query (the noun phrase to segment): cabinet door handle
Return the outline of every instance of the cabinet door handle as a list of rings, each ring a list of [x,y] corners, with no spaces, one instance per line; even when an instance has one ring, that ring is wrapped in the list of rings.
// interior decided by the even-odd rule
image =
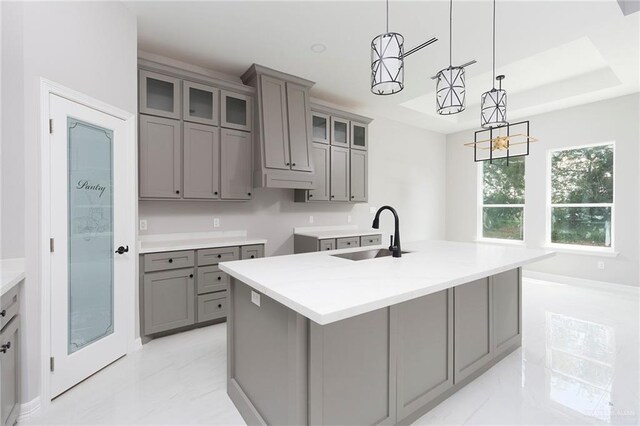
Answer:
[[[7,344],[0,346],[0,352],[4,353],[8,352],[6,351],[11,348],[11,342],[7,342]]]
[[[351,195],[352,200],[354,198],[356,197],[353,195]]]
[[[255,255],[254,255],[249,256],[253,259],[254,257],[255,259]]]
[[[222,304],[218,304],[218,308],[222,308]]]
[[[191,274],[190,273],[189,278],[193,278],[193,276],[195,275]]]
[[[250,196],[251,196],[251,192],[248,192],[247,195]]]
[[[0,317],[5,317],[6,315],[6,311],[4,308],[1,312],[0,310]]]
[[[218,276],[217,279],[219,282],[221,280],[221,276]]]
[[[169,258],[168,261],[168,263],[173,263],[173,259],[171,258]]]
[[[215,190],[214,195],[218,195],[218,192],[216,191]]]
[[[180,191],[178,190],[175,191],[176,194],[180,194]]]
[[[351,242],[347,242],[347,245],[351,245]]]
[[[290,163],[288,162],[286,162],[286,166],[290,166]]]
[[[296,166],[296,163],[292,163],[292,166]]]
[[[331,195],[331,198],[335,198],[335,195]]]
[[[223,255],[219,254],[218,253],[217,258],[221,258],[222,256]]]

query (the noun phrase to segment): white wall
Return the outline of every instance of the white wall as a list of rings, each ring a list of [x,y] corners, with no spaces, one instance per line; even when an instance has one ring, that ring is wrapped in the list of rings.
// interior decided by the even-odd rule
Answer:
[[[526,178],[525,234],[526,244],[531,247],[542,247],[545,242],[546,160],[548,149],[604,142],[615,141],[615,249],[620,255],[615,258],[559,253],[556,257],[530,266],[529,270],[634,286],[640,285],[639,274],[639,229],[638,225],[639,207],[639,139],[640,95],[634,94],[622,97],[530,117],[531,134],[541,140],[531,145],[531,153],[526,159]],[[473,150],[462,145],[466,142],[473,141],[473,130],[447,135],[446,208],[446,239],[461,241],[472,241],[476,238],[477,168],[473,161]],[[605,270],[597,269],[597,263],[600,259],[605,262]]]
[[[402,241],[444,238],[445,164],[445,139],[443,135],[376,117],[370,125],[369,150],[369,204],[293,203],[293,190],[267,189],[255,189],[253,201],[241,203],[236,202],[140,201],[139,206],[139,218],[148,220],[148,230],[140,233],[150,234],[180,232],[213,231],[213,217],[220,218],[221,226],[216,230],[247,230],[250,236],[268,239],[267,255],[293,254],[293,228],[298,226],[339,225],[348,224],[348,215],[352,216],[352,223],[364,228],[370,227],[373,217],[369,206],[379,207],[387,203],[396,208],[400,216]],[[386,212],[381,220],[381,229],[389,235],[393,230],[393,218]],[[314,216],[314,225],[309,225],[309,215]]]
[[[16,60],[9,73],[3,73],[3,81],[18,82],[23,79],[23,90],[3,91],[3,110],[7,113],[7,105],[11,106],[13,118],[3,122],[3,135],[9,133],[11,137],[3,142],[3,148],[10,144],[13,158],[4,160],[14,162],[13,169],[24,169],[24,173],[12,177],[10,184],[15,192],[24,192],[24,205],[16,204],[4,223],[12,240],[3,239],[3,246],[19,245],[24,232],[24,252],[26,260],[26,280],[22,295],[23,363],[23,379],[22,400],[26,403],[38,396],[40,385],[40,287],[41,277],[39,252],[40,248],[40,145],[40,79],[45,78],[132,113],[137,110],[137,25],[135,17],[121,2],[4,2],[3,7],[3,43],[14,40],[22,45],[22,50],[14,45]]]

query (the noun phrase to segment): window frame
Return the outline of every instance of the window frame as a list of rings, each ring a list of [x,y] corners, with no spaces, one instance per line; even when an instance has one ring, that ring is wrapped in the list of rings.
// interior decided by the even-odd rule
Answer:
[[[616,145],[615,141],[609,141],[581,145],[553,148],[547,150],[546,167],[546,188],[545,211],[545,246],[560,251],[579,253],[587,253],[617,255],[615,248],[615,236],[616,222],[615,217],[616,207],[616,182],[617,164]],[[552,157],[555,152],[597,147],[603,146],[612,146],[613,150],[612,185],[613,191],[613,198],[611,203],[579,203],[553,204],[551,199],[552,193]],[[552,207],[565,207],[569,208],[576,207],[611,207],[611,242],[610,247],[551,242],[552,224]]]
[[[477,221],[476,226],[476,241],[481,242],[498,244],[526,246],[526,195],[527,191],[526,178],[526,158],[525,161],[525,203],[521,204],[484,204],[484,190],[483,186],[484,180],[484,173],[483,173],[485,161],[478,162],[477,171],[477,192],[476,190],[477,200],[476,206],[477,210],[476,217]],[[483,207],[491,207],[502,208],[509,207],[513,208],[520,207],[522,208],[522,239],[514,239],[498,238],[484,237],[483,232]]]

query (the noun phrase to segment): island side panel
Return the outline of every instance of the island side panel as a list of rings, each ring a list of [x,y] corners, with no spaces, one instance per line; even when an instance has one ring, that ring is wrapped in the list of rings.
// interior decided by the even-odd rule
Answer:
[[[453,386],[453,289],[448,289],[423,297],[398,304],[397,397],[398,423],[434,400]]]
[[[260,307],[251,302],[251,288],[237,279],[232,279],[230,287],[230,307],[227,326],[228,358],[228,378],[227,387],[228,393],[243,417],[248,424],[307,424],[307,341],[308,320],[293,311],[270,298],[260,294]]]
[[[498,356],[504,353],[508,353],[521,345],[522,333],[522,269],[518,268],[491,277],[492,283],[494,342],[494,356]]]
[[[353,425],[396,424],[396,397],[395,393],[396,369],[395,340],[396,336],[397,306],[377,310],[323,326],[310,320],[309,379],[309,420],[311,425]]]

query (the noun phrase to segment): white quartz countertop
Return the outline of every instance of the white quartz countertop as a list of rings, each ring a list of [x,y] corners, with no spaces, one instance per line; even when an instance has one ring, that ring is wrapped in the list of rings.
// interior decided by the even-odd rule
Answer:
[[[172,251],[223,247],[262,244],[267,244],[267,239],[248,238],[245,231],[215,231],[213,232],[189,233],[159,234],[138,236],[138,252],[142,254],[149,253]]]
[[[404,244],[402,250],[411,251],[400,258],[387,257],[356,261],[331,256],[335,254],[369,250],[386,246],[380,246],[309,253],[220,263],[221,269],[260,292],[321,325],[327,324],[426,295],[554,256],[552,251],[486,244],[439,241],[424,241]]]
[[[11,259],[0,259],[0,296],[2,296],[25,278],[25,263],[23,258],[15,258]]]

